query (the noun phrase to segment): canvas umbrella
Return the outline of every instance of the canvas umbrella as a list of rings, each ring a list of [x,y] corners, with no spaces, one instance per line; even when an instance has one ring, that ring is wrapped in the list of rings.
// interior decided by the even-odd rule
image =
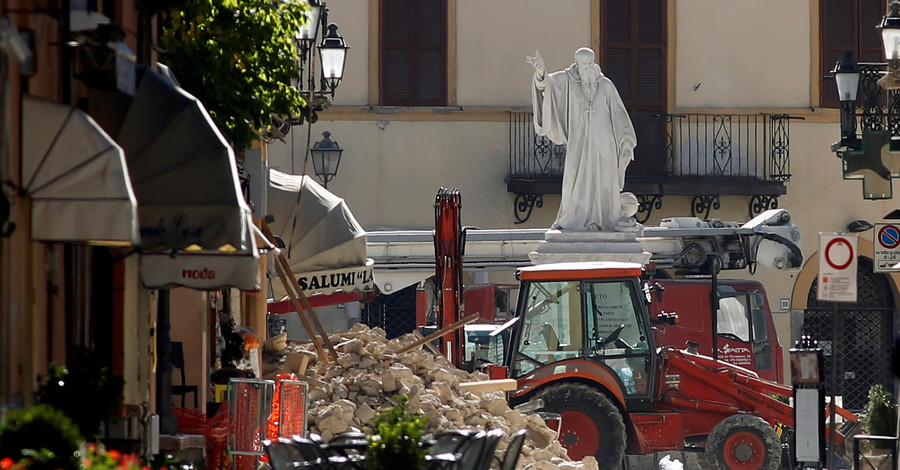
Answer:
[[[372,272],[373,261],[366,257],[366,233],[355,219],[344,200],[325,189],[308,176],[293,175],[270,169],[267,197],[267,213],[272,216],[268,226],[273,234],[283,242],[283,252],[302,289],[308,297],[338,293],[372,291],[374,287]],[[280,283],[271,283],[275,300],[282,300],[288,295]]]
[[[213,289],[230,286],[245,290],[259,290],[258,254],[252,232],[251,212],[240,189],[234,153],[200,102],[167,77],[150,69],[144,71],[118,132],[117,140],[125,151],[132,182],[138,202],[142,244],[141,273],[144,284],[151,288],[178,285],[202,289]]]
[[[22,138],[23,153],[22,164],[22,189],[31,199],[31,235],[34,240],[87,243],[100,245],[129,246],[138,244],[137,204],[127,170],[123,150],[87,114],[76,108],[26,95],[23,99],[22,117],[23,121]]]

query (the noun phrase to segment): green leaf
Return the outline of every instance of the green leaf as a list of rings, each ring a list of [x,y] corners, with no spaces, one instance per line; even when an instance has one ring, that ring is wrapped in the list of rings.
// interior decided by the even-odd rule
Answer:
[[[299,75],[298,52],[293,40],[294,34],[305,22],[306,3],[296,0],[273,2],[265,0],[189,0],[162,14],[163,32],[160,37],[160,60],[171,68],[183,88],[195,96],[202,102],[225,137],[238,150],[249,148],[260,132],[270,125],[272,115],[298,115],[306,105],[297,88],[290,83]]]

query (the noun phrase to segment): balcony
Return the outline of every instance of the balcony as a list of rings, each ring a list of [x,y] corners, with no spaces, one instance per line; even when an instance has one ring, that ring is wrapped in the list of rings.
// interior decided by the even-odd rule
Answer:
[[[635,194],[640,202],[636,219],[642,223],[648,220],[653,210],[661,208],[665,196],[689,196],[691,215],[709,219],[710,211],[720,208],[720,198],[724,196],[747,196],[750,217],[778,206],[778,197],[787,193],[785,183],[790,180],[790,120],[802,118],[781,114],[666,114],[639,112],[630,114],[639,138],[634,160],[627,168],[625,190]],[[535,135],[531,112],[509,112],[509,173],[506,180],[508,191],[516,195],[514,208],[517,224],[527,221],[534,209],[543,207],[543,194],[560,194],[566,147],[554,144],[545,137]]]

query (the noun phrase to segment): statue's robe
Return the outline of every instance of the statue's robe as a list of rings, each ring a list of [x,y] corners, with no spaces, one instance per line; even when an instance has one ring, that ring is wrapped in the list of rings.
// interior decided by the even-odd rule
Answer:
[[[633,158],[633,150],[637,142],[635,132],[625,107],[612,81],[600,74],[592,98],[583,88],[575,65],[564,70],[548,74],[542,79],[535,73],[532,92],[535,129],[538,135],[546,136],[556,144],[567,146],[560,205],[554,228],[575,231],[599,230],[614,231],[622,217],[620,195],[624,185],[625,168]]]

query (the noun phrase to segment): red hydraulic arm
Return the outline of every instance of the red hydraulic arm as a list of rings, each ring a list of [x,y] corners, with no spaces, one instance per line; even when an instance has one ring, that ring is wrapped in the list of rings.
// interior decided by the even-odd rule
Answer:
[[[434,239],[435,244],[436,286],[435,304],[438,308],[437,317],[438,329],[444,328],[462,319],[463,293],[463,258],[465,243],[465,232],[462,228],[460,219],[461,199],[458,189],[440,188],[435,200],[435,213],[436,221]],[[452,364],[458,365],[462,362],[464,349],[464,330],[460,328],[449,333],[441,338],[440,349]]]
[[[726,367],[716,368],[716,361],[700,356],[691,355],[675,349],[668,349],[664,351],[666,364],[665,376],[681,375],[680,388],[682,393],[664,393],[660,401],[676,408],[710,411],[731,414],[738,412],[751,412],[761,417],[774,426],[779,423],[794,429],[794,416],[792,407],[774,398],[774,395],[793,396],[793,388],[760,379],[752,374]],[[854,414],[837,406],[836,412],[845,418],[851,425],[848,429],[836,429],[835,442],[841,445],[858,420]],[[715,390],[718,397],[714,400],[699,400],[691,397],[698,397],[702,390]],[[826,417],[830,414],[826,408]]]

